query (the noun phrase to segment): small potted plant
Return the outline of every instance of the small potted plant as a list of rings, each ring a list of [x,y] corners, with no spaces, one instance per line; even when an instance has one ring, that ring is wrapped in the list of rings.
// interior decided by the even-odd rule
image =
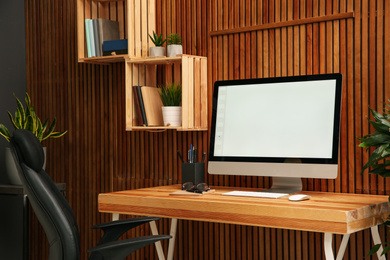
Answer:
[[[182,126],[182,109],[180,105],[182,97],[182,89],[181,84],[171,83],[164,86],[159,87],[159,93],[163,104],[162,111],[164,123],[165,126]]]
[[[153,30],[153,38],[149,33],[149,36],[151,40],[154,44],[155,45],[154,47],[150,47],[150,51],[149,56],[155,57],[164,56],[165,56],[165,49],[162,45],[166,42],[166,39],[163,39],[163,37],[161,33],[159,36]]]
[[[56,119],[54,119],[49,128],[48,126],[49,122],[48,119],[42,124],[40,119],[36,114],[34,108],[31,104],[30,96],[26,93],[25,99],[26,107],[24,107],[20,100],[14,95],[17,103],[17,108],[14,117],[8,112],[9,117],[14,129],[25,129],[30,131],[37,137],[40,142],[48,138],[58,138],[63,136],[67,131],[59,132],[54,131],[56,124]],[[18,185],[22,185],[18,175],[15,163],[14,161],[9,147],[6,147],[5,154],[5,164],[7,171],[8,177],[11,184]],[[0,134],[8,141],[10,141],[11,136],[7,128],[2,124],[0,124]],[[44,147],[44,152],[46,152],[46,147]]]
[[[175,57],[178,55],[184,54],[183,53],[182,40],[178,33],[170,33],[167,39],[167,57]]]

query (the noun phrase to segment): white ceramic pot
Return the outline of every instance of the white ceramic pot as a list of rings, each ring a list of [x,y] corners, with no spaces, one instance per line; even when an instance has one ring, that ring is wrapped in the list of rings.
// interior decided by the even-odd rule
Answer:
[[[150,47],[150,49],[149,56],[154,57],[166,56],[165,55],[165,48],[161,46],[156,46],[158,47]]]
[[[182,107],[178,106],[163,106],[162,109],[163,118],[164,122],[164,126],[181,126],[182,124]]]
[[[5,149],[5,165],[6,173],[8,177],[10,184],[15,185],[22,185],[22,183],[19,177],[15,162],[11,152],[11,148],[7,147]],[[43,147],[44,155],[44,162],[43,169],[45,169],[46,165],[46,147]]]
[[[167,57],[176,57],[178,55],[183,54],[183,49],[182,45],[174,44],[172,44],[167,46]]]

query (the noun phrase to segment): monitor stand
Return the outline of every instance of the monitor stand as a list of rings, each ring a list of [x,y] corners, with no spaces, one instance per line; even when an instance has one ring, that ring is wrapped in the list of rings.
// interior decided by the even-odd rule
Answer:
[[[272,177],[272,187],[268,189],[262,190],[259,192],[268,192],[281,193],[285,193],[292,194],[297,192],[302,191],[302,182],[301,178],[291,177]]]

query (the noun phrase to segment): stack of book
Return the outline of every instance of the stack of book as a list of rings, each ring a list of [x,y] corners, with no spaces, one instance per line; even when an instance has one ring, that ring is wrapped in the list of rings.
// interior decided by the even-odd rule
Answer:
[[[119,30],[119,23],[116,21],[109,20],[101,18],[96,19],[85,19],[86,37],[88,57],[96,57],[103,56],[103,43],[106,41],[116,41],[120,39]],[[110,53],[112,52],[107,52]]]
[[[164,124],[162,113],[162,109],[163,104],[161,100],[160,96],[156,87],[141,86],[133,86],[133,92],[135,108],[137,116],[138,125],[151,126],[163,126]]]

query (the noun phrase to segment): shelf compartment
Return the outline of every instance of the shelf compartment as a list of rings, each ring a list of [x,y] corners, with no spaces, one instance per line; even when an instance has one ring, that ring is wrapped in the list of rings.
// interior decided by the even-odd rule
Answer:
[[[126,61],[126,131],[136,130],[161,129],[176,129],[180,131],[207,130],[208,117],[207,112],[207,58],[198,56],[186,55],[181,55],[183,56],[172,58],[152,59],[148,58],[144,59],[130,59]],[[166,64],[166,75],[174,75],[171,77],[167,77],[167,82],[176,82],[182,84],[182,127],[152,127],[138,126],[134,107],[132,87],[134,85],[157,86],[157,65]]]
[[[153,0],[110,1],[106,0],[97,1],[95,0],[91,1],[77,0],[77,26],[78,62],[103,63],[124,62],[126,58],[147,57],[149,52],[149,47],[154,45],[151,41],[148,35],[155,31],[156,23],[155,16],[156,2]],[[128,39],[128,55],[107,56],[95,57],[88,58],[85,35],[85,19],[101,18],[119,21],[120,39]]]

